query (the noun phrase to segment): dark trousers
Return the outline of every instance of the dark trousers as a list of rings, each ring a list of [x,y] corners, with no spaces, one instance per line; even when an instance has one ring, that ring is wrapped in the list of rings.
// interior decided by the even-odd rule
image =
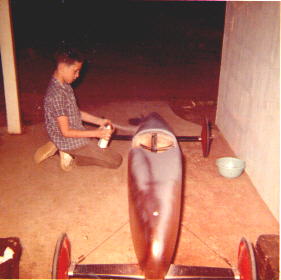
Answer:
[[[74,150],[64,151],[75,157],[75,163],[80,166],[96,165],[108,168],[116,169],[117,168],[121,165],[122,161],[122,156],[111,148],[109,147],[102,149],[98,147],[98,142],[95,140],[91,140],[91,142],[87,145],[83,147]]]

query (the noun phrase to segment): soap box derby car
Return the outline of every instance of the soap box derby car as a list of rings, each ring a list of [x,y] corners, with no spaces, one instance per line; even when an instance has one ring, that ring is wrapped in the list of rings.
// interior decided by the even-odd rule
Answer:
[[[88,264],[72,263],[71,258],[71,245],[66,233],[62,234],[57,242],[53,262],[52,279],[78,278],[121,279],[212,279],[228,280],[233,279],[256,280],[256,269],[254,253],[252,246],[244,237],[240,240],[238,256],[238,276],[231,268],[201,267],[177,265],[172,264],[180,227],[182,196],[182,155],[178,141],[202,141],[203,156],[208,156],[210,145],[210,133],[208,120],[204,120],[201,136],[196,137],[176,137],[169,125],[156,113],[150,113],[143,121],[136,133],[132,136],[116,136],[115,140],[133,140],[128,159],[128,191],[129,213],[131,234],[138,263],[134,264]]]

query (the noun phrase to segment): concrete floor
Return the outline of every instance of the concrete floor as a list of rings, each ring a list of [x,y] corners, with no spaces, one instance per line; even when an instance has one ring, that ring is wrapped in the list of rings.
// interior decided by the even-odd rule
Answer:
[[[57,239],[62,232],[67,232],[72,246],[72,259],[76,260],[80,256],[89,254],[83,263],[137,263],[130,234],[128,219],[127,190],[127,157],[131,142],[114,141],[110,144],[123,155],[124,161],[118,170],[110,170],[98,167],[76,167],[69,173],[60,170],[58,154],[37,166],[33,161],[33,154],[37,148],[47,140],[42,122],[25,127],[23,135],[9,135],[1,127],[0,149],[1,157],[0,174],[1,198],[0,203],[1,237],[17,236],[21,240],[23,252],[20,264],[20,278],[50,278],[54,250]],[[180,143],[185,158],[183,203],[181,229],[177,252],[173,263],[177,264],[228,267],[236,268],[238,244],[242,236],[254,244],[260,234],[279,234],[279,225],[259,196],[246,173],[235,179],[226,179],[218,174],[215,161],[218,157],[234,155],[219,131],[213,130],[214,137],[209,158],[202,158],[201,143]],[[184,120],[176,115],[165,101],[144,101],[138,102],[120,101],[101,104],[95,107],[95,113],[99,115],[104,112],[117,123],[127,125],[128,118],[153,111],[159,112],[173,127],[177,135],[199,135],[201,128],[198,124]]]

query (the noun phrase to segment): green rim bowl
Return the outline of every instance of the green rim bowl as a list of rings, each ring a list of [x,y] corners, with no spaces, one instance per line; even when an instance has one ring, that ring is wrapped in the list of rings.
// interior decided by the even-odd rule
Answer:
[[[227,178],[235,178],[241,175],[245,168],[245,161],[242,160],[237,158],[231,157],[221,157],[223,158],[219,158],[216,160],[216,164],[218,168],[219,174]]]

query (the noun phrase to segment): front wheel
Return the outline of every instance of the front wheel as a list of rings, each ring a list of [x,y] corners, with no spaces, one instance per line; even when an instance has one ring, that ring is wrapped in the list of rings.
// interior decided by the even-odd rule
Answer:
[[[238,268],[240,276],[240,280],[257,280],[257,273],[255,257],[253,246],[244,238],[242,238],[239,245],[238,256]]]
[[[52,279],[68,279],[68,270],[70,266],[71,262],[71,245],[66,233],[63,233],[58,240],[56,246],[53,260],[52,271]]]

